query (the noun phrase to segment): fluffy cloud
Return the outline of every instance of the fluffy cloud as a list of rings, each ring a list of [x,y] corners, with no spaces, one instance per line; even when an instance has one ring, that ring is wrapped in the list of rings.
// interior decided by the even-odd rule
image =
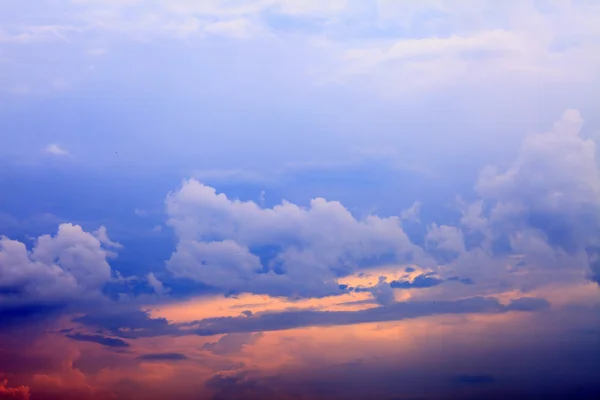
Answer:
[[[369,263],[394,260],[401,262],[411,259],[426,261],[421,249],[412,244],[403,230],[398,217],[381,218],[373,215],[358,221],[341,203],[320,198],[312,200],[306,209],[286,201],[272,208],[263,208],[251,201],[232,200],[195,180],[187,180],[180,190],[169,195],[166,203],[170,223],[180,240],[176,250],[167,264],[168,269],[174,274],[228,290],[249,291],[282,295],[299,294],[321,295],[337,291],[336,277],[346,275]]]
[[[495,286],[516,285],[523,289],[558,278],[545,270],[576,275],[587,262],[598,276],[600,272],[598,252],[600,237],[597,233],[600,222],[600,175],[596,159],[596,143],[579,135],[584,121],[576,110],[567,110],[551,131],[525,137],[515,160],[504,170],[487,166],[481,172],[475,188],[481,199],[465,206],[458,226],[431,224],[428,228],[423,249],[411,243],[401,226],[401,217],[381,218],[373,215],[359,221],[341,203],[320,198],[312,200],[307,208],[286,202],[272,208],[264,208],[253,202],[234,200],[195,180],[186,180],[181,188],[168,196],[166,203],[169,220],[179,239],[179,245],[166,265],[173,274],[227,290],[289,296],[310,296],[337,293],[337,278],[354,272],[369,265],[410,262],[442,273],[439,283],[449,280]],[[389,284],[383,280],[369,290],[380,304],[392,304],[394,296]],[[468,285],[463,290],[476,291],[475,285]],[[521,257],[518,265],[512,260],[513,255]],[[441,269],[433,259],[445,266]]]
[[[537,213],[544,215],[558,215],[574,229],[581,222],[586,222],[581,217],[590,218],[596,223],[598,218],[597,211],[600,205],[600,176],[596,159],[596,145],[593,140],[581,138],[580,133],[583,121],[578,111],[568,109],[550,132],[531,135],[525,138],[517,157],[510,167],[502,173],[495,167],[488,167],[483,170],[476,187],[477,192],[485,199],[497,202],[492,213],[492,218],[498,220],[518,214],[523,215]]]
[[[0,400],[30,400],[30,390],[27,386],[11,387],[8,386],[8,381],[3,379],[0,383]]]
[[[491,208],[486,225],[480,206],[474,206],[464,218],[464,222],[485,232],[489,235],[509,235],[512,249],[516,251],[536,252],[544,251],[547,255],[546,263],[557,263],[559,254],[545,246],[545,242],[558,249],[572,254],[587,251],[590,264],[597,275],[595,260],[600,239],[598,232],[600,225],[600,174],[597,159],[597,146],[593,140],[582,137],[581,130],[584,122],[577,110],[567,110],[550,132],[526,136],[515,160],[506,170],[502,171],[495,167],[486,167],[481,173],[476,186],[477,192]],[[518,244],[527,241],[527,245]]]
[[[79,225],[61,224],[56,235],[45,235],[38,237],[30,252],[24,243],[0,236],[0,287],[9,289],[20,298],[24,296],[60,298],[98,289],[111,278],[111,269],[107,261],[108,252],[102,247],[101,240],[89,233],[84,231]],[[103,227],[102,240],[109,240]]]

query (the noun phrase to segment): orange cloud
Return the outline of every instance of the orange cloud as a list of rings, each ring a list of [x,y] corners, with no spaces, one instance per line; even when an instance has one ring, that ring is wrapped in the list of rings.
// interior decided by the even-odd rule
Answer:
[[[0,381],[0,400],[30,400],[30,388],[26,386],[12,387],[8,387],[8,382],[5,378],[5,380]]]

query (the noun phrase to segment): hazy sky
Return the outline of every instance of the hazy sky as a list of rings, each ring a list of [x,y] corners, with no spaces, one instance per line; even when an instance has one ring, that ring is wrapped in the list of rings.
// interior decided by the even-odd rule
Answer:
[[[600,176],[597,147],[600,135],[600,1],[593,0],[33,0],[0,2],[0,399],[364,399],[537,399],[594,399],[600,397]]]

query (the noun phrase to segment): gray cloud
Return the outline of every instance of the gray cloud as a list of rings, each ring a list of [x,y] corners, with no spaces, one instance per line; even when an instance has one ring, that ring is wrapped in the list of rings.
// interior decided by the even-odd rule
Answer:
[[[130,345],[122,339],[106,337],[101,335],[90,335],[78,333],[73,334],[67,334],[66,337],[78,341],[97,343],[109,347],[118,347],[116,348],[125,347],[129,347]]]
[[[223,317],[206,319],[199,321],[195,333],[202,336],[208,336],[227,333],[240,333],[283,330],[309,326],[328,326],[403,320],[403,319],[445,314],[482,313],[500,313],[515,310],[522,310],[532,311],[547,308],[550,304],[545,300],[541,299],[529,300],[517,300],[505,306],[493,298],[477,297],[453,301],[433,301],[393,303],[386,306],[357,311],[304,311],[268,312],[241,317]]]
[[[256,343],[262,336],[262,333],[235,333],[231,334],[224,334],[218,341],[204,344],[202,349],[218,355],[226,355],[240,352],[244,346]]]
[[[179,353],[153,353],[141,355],[138,359],[145,361],[181,361],[189,359],[185,354]]]

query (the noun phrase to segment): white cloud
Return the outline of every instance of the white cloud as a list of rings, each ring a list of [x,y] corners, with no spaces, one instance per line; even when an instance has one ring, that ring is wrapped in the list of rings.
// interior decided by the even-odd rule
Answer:
[[[156,294],[161,295],[165,294],[167,291],[164,286],[162,282],[156,277],[154,273],[151,272],[146,276],[148,283],[153,289]]]
[[[218,241],[205,243],[191,240],[187,240],[179,243],[175,252],[167,263],[167,268],[176,275],[219,287],[225,287],[243,290],[247,282],[253,280],[261,269],[260,258],[250,253],[247,247],[242,246],[231,240]]]
[[[58,156],[70,156],[71,154],[66,150],[61,147],[57,144],[50,144],[43,150],[47,153],[52,154]]]
[[[107,233],[107,229],[103,226],[101,226],[98,230],[93,233],[96,238],[104,245],[108,247],[117,248],[122,248],[121,244],[113,241],[108,237]]]
[[[111,279],[111,269],[107,261],[108,252],[102,248],[102,242],[91,234],[84,231],[79,225],[61,224],[56,235],[45,235],[38,237],[32,251],[28,250],[24,243],[10,239],[4,236],[0,237],[0,286],[22,289],[32,297],[51,297],[60,298],[96,290]]]
[[[582,119],[577,110],[567,110],[549,132],[526,136],[514,160],[507,168],[487,167],[482,170],[475,188],[481,199],[464,206],[460,223],[465,233],[456,227],[432,225],[426,238],[437,246],[457,252],[459,256],[443,268],[449,272],[468,275],[477,283],[477,288],[461,286],[460,291],[488,290],[494,291],[512,289],[529,290],[552,283],[582,280],[592,270],[594,280],[600,280],[600,263],[596,262],[600,240],[600,173],[596,158],[597,150],[594,141],[581,137]],[[465,245],[465,235],[474,233],[481,234],[481,242],[467,251]]]
[[[8,33],[0,28],[0,43],[7,43],[28,44],[36,42],[44,42],[58,40],[66,41],[69,35],[82,32],[77,27],[58,25],[38,25],[36,26],[29,26],[15,32]]]
[[[420,222],[420,220],[419,216],[422,205],[419,201],[415,201],[411,207],[407,209],[402,211],[401,216],[402,219],[411,221],[416,222]]]
[[[583,121],[578,111],[568,109],[550,132],[530,135],[525,138],[516,158],[509,168],[502,172],[493,166],[486,167],[481,173],[475,189],[484,199],[495,203],[490,215],[493,222],[535,214],[546,217],[548,224],[559,223],[579,240],[589,240],[589,231],[577,232],[588,227],[590,222],[598,227],[600,207],[600,173],[596,158],[597,151],[595,142],[580,135]]]
[[[600,30],[597,23],[600,13],[600,6],[592,2],[564,2],[562,6],[548,5],[541,6],[531,1],[500,2],[489,0],[477,0],[470,2],[444,1],[397,1],[375,0],[362,2],[336,1],[256,0],[240,2],[218,1],[162,0],[150,2],[89,0],[63,4],[61,9],[65,24],[26,27],[15,33],[0,33],[0,41],[28,43],[41,40],[62,40],[77,36],[116,33],[119,40],[124,37],[147,41],[160,37],[178,38],[189,43],[217,36],[233,39],[253,38],[261,40],[260,46],[278,46],[282,43],[306,53],[303,58],[310,60],[313,83],[325,82],[372,87],[390,96],[467,83],[483,84],[498,79],[514,83],[519,81],[534,82],[586,82],[597,80],[600,62],[597,46]],[[91,48],[87,54],[101,54],[105,47]],[[273,23],[272,18],[284,17],[290,23]]]
[[[434,223],[429,227],[426,238],[427,242],[433,246],[439,249],[451,251],[458,253],[463,253],[465,250],[464,237],[462,231],[458,228],[453,226],[443,225],[439,226]]]
[[[214,35],[230,37],[235,38],[245,38],[251,35],[252,28],[252,24],[248,20],[244,19],[235,19],[237,20],[223,21],[219,21],[212,23],[205,26],[204,31],[209,34]]]
[[[227,289],[260,291],[270,293],[277,292],[284,293],[310,291],[321,295],[337,289],[336,275],[353,272],[364,263],[387,257],[402,262],[409,256],[426,262],[423,252],[409,240],[402,228],[398,217],[383,218],[370,216],[363,220],[358,220],[338,202],[330,202],[321,198],[313,199],[308,208],[302,208],[287,201],[273,208],[263,208],[251,201],[232,200],[195,180],[189,180],[184,183],[182,188],[167,198],[168,223],[174,228],[180,242],[167,265],[173,273]],[[250,249],[263,249],[266,245],[275,249],[272,259],[265,266],[269,273],[258,273],[262,268],[260,260]]]

